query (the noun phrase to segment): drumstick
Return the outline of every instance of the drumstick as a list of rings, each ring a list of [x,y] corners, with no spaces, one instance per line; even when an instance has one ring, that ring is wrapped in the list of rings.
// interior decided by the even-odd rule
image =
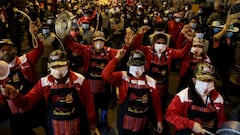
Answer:
[[[215,134],[211,132],[204,129],[203,130],[204,132],[210,135],[215,135]]]

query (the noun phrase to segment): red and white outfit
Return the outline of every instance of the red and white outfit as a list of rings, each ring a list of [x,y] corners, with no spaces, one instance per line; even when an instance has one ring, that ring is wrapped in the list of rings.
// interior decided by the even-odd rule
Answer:
[[[80,118],[79,114],[80,104],[82,104],[86,109],[88,121],[91,126],[96,126],[96,118],[95,111],[92,94],[89,90],[90,88],[89,82],[85,78],[85,77],[80,74],[70,71],[69,71],[67,80],[64,84],[59,84],[53,76],[49,75],[40,79],[36,85],[32,88],[30,92],[25,95],[20,95],[13,99],[15,104],[22,108],[27,107],[31,107],[43,98],[45,99],[47,111],[48,116],[47,119],[49,123],[48,128],[49,134],[55,134],[64,135],[69,134],[80,135]],[[66,98],[70,94],[73,99],[71,103],[67,103]]]
[[[113,58],[108,64],[103,71],[102,74],[103,79],[115,86],[119,87],[119,98],[120,108],[118,114],[118,127],[120,131],[121,129],[133,132],[140,132],[146,128],[146,122],[148,118],[148,113],[150,106],[152,106],[156,116],[156,118],[158,122],[162,122],[162,118],[161,103],[156,84],[156,81],[152,78],[146,75],[144,75],[141,77],[137,79],[132,76],[129,76],[127,72],[125,71],[119,71],[113,72],[116,68],[116,66],[119,61],[117,58]]]
[[[179,35],[184,25],[184,23],[182,22],[176,22],[173,20],[171,20],[167,22],[167,29],[166,33],[170,34],[171,36],[172,43],[174,44],[173,48],[174,48],[176,47],[178,35]]]
[[[138,50],[140,50],[145,54],[146,58],[146,63],[145,68],[147,72],[153,75],[156,75],[157,72],[162,74],[159,75],[162,76],[162,79],[158,77],[150,76],[153,77],[156,81],[157,79],[160,95],[162,97],[163,97],[167,94],[168,86],[168,78],[171,66],[172,60],[175,59],[184,58],[188,53],[189,52],[192,45],[192,41],[188,41],[184,47],[185,48],[180,49],[166,48],[166,51],[162,53],[160,57],[159,56],[154,50],[153,46],[144,46],[140,44],[140,41],[142,41],[142,36],[144,35],[138,34],[134,42],[133,47],[134,48]],[[167,81],[162,81],[165,79]]]
[[[205,98],[205,106],[203,107],[198,106],[193,103],[193,97],[190,96],[190,92],[189,88],[186,88],[174,96],[174,97],[168,107],[167,110],[165,117],[168,122],[174,125],[175,129],[174,135],[175,134],[181,134],[187,135],[192,133],[194,122],[197,122],[201,124],[204,129],[209,130],[215,130],[221,126],[224,123],[225,119],[224,107],[223,100],[222,96],[218,93],[216,89],[212,90],[207,97],[206,95]]]

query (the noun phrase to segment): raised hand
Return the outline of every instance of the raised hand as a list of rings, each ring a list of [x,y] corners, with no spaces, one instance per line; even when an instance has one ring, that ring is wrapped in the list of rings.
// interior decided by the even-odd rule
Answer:
[[[126,35],[125,36],[125,40],[124,38],[126,46],[129,47],[130,47],[133,42],[133,40],[134,40],[136,35],[135,35],[133,31],[127,31]]]
[[[1,87],[1,92],[3,96],[8,98],[12,99],[18,96],[19,94],[17,91],[14,87],[14,86],[7,84],[2,88]]]
[[[126,52],[126,50],[124,49],[119,49],[115,57],[120,60],[121,59],[123,58]]]

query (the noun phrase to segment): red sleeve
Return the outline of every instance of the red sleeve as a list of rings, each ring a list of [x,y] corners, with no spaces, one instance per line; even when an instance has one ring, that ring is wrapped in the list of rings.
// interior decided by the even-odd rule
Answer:
[[[181,31],[177,38],[176,44],[176,48],[179,49],[183,47],[183,44],[186,39],[186,38],[182,32]]]
[[[72,40],[70,36],[68,36],[67,38],[66,36],[65,42],[67,46],[71,51],[80,56],[84,55],[84,49],[85,51],[84,46],[84,45],[78,43],[73,40]]]
[[[15,99],[13,99],[14,104],[18,106],[20,108],[25,108],[27,109],[32,108],[33,104],[34,105],[43,98],[44,98],[44,90],[42,89],[41,80],[39,80],[37,84],[25,95],[24,96],[22,95],[17,96]]]
[[[187,108],[183,102],[182,104],[178,96],[175,96],[172,100],[167,109],[166,116],[165,115],[166,121],[167,121],[172,124],[173,124],[176,130],[179,130],[187,128],[192,129],[193,127],[194,121],[191,120],[187,118],[186,114],[184,114],[185,110],[183,109]]]
[[[26,57],[30,65],[36,65],[43,52],[43,45],[42,40],[41,42],[38,38],[38,44],[37,48],[33,48],[31,51],[26,54]]]
[[[152,99],[153,106],[156,116],[157,120],[162,122],[163,118],[162,115],[161,102],[158,90],[157,89],[153,89],[151,94],[153,98]]]
[[[102,78],[108,82],[115,86],[120,86],[122,81],[121,82],[122,78],[122,73],[121,71],[115,72],[114,71],[119,60],[118,59],[114,57],[106,66],[103,70],[101,74]]]
[[[93,99],[93,96],[90,89],[90,85],[88,81],[86,80],[84,80],[79,93],[80,98],[82,102],[82,103],[86,109],[86,110],[88,121],[90,125],[90,127],[95,128],[96,126],[96,118],[95,107]]]
[[[175,59],[182,58],[188,54],[192,46],[192,41],[187,41],[185,45],[182,49],[177,49],[169,48],[169,52],[172,52],[170,54],[173,59]]]
[[[142,45],[143,34],[136,34],[136,36],[134,40],[133,39],[132,47],[135,49]]]
[[[222,103],[220,106],[220,110],[217,115],[219,123],[218,124],[218,128],[222,127],[221,126],[226,120],[224,108],[224,106]]]
[[[110,60],[114,58],[116,56],[118,49],[110,48],[110,58],[111,56]]]
[[[0,93],[0,105],[4,104],[4,98]]]

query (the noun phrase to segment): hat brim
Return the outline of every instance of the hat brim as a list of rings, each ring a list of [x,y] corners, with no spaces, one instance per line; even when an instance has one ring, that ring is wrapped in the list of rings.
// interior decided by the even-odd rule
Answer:
[[[101,37],[97,37],[92,39],[94,40],[92,41],[100,40],[105,41],[105,38]]]
[[[227,29],[228,32],[238,32],[239,30],[239,28],[238,27],[234,27],[231,29]],[[212,25],[212,27],[220,28],[223,29],[224,27],[224,25],[218,26]]]
[[[198,43],[193,43],[193,47],[195,45],[204,46],[204,44]]]
[[[215,80],[215,77],[212,75],[205,75],[207,74],[201,75],[203,74],[199,74],[195,75],[196,77],[196,79],[204,81],[206,80],[210,81],[208,80],[213,80],[211,81]]]
[[[145,64],[145,61],[133,59],[131,61],[130,59],[127,63],[128,66],[141,66]]]
[[[66,61],[53,61],[55,62],[48,63],[49,68],[50,67],[63,66],[67,65],[69,63]]]

